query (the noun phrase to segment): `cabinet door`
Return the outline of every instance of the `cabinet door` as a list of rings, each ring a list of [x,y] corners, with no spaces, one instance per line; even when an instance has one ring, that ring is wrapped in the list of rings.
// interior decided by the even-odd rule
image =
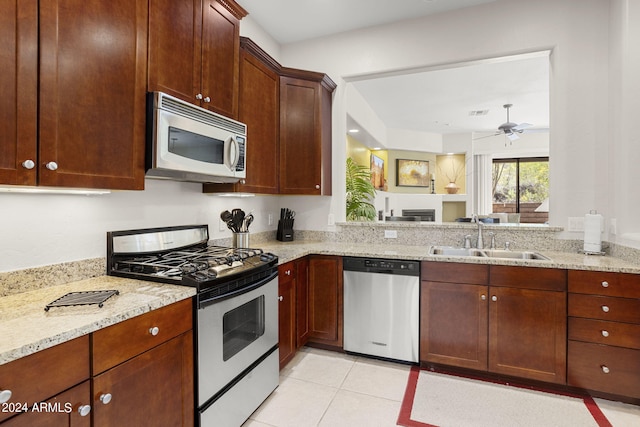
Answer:
[[[32,401],[30,404],[33,411],[17,416],[3,423],[1,427],[90,427],[91,416],[90,412],[85,412],[91,401],[90,384],[89,380],[84,382],[34,407]]]
[[[567,319],[566,296],[564,292],[547,291],[501,287],[490,287],[489,318],[489,357],[488,361],[489,371],[502,374],[556,383],[566,383],[566,323]]]
[[[292,274],[293,262],[282,266],[278,269],[284,274],[280,274],[279,285],[279,311],[278,315],[279,323],[279,346],[280,370],[292,359],[296,351],[296,341],[295,328],[296,324],[295,317],[296,300],[295,295],[295,285],[296,281],[294,276],[285,276],[287,270]]]
[[[421,318],[420,361],[439,363],[473,369],[482,370],[487,370],[487,323],[488,319],[487,306],[487,286],[422,281],[421,286]]]
[[[320,128],[321,122],[320,102],[321,98],[321,85],[316,82],[287,77],[281,77],[280,84],[281,109],[280,116],[280,194],[307,194],[318,195],[322,194],[322,145]]]
[[[342,267],[342,258],[333,256],[310,256],[309,261],[309,275],[308,279],[309,301],[309,341],[339,348],[343,347],[343,290]]]
[[[37,121],[38,23],[38,0],[1,0],[0,4],[2,12],[0,16],[0,70],[0,121],[2,125],[3,134],[0,140],[0,184],[9,184],[35,185],[37,173]],[[33,162],[33,168],[28,162],[23,165],[27,161]]]
[[[202,105],[206,108],[231,118],[237,118],[238,112],[238,90],[239,56],[239,19],[235,16],[217,0],[204,0],[202,39],[202,93],[205,98]]]
[[[94,426],[192,426],[194,422],[193,337],[189,331],[93,378],[93,416]],[[110,400],[104,399],[109,394]]]
[[[305,345],[309,339],[310,332],[309,317],[309,284],[308,275],[309,265],[308,258],[303,258],[295,261],[296,281],[296,333],[297,349]]]
[[[149,0],[148,91],[160,91],[192,103],[199,103],[195,96],[201,92],[201,42],[202,20],[202,0]]]
[[[142,189],[144,185],[144,172],[147,41],[147,0],[115,0],[106,2],[95,0],[52,0],[40,3],[39,180],[39,184],[51,186],[126,189]]]

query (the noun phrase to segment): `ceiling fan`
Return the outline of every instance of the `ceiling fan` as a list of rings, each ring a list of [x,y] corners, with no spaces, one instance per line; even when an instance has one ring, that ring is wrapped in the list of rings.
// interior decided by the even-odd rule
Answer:
[[[510,141],[514,141],[519,139],[518,134],[522,134],[524,130],[534,125],[527,123],[518,124],[510,122],[509,115],[509,109],[514,105],[510,104],[504,104],[503,106],[507,112],[507,121],[499,126],[497,132],[493,135],[477,138],[478,139],[494,136],[501,135],[505,135]]]

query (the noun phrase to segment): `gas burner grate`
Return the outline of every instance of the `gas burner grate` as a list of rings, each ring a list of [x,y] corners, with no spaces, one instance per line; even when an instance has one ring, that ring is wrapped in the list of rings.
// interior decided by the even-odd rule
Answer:
[[[84,305],[89,305],[98,304],[99,307],[103,307],[104,302],[112,296],[115,295],[119,295],[119,291],[115,290],[101,290],[97,291],[89,291],[71,292],[51,302],[45,307],[45,311],[49,311],[51,307],[73,306]]]

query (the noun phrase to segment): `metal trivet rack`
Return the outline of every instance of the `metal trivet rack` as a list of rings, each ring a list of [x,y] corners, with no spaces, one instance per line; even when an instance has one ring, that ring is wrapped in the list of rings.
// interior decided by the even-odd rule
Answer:
[[[119,295],[119,291],[115,290],[100,290],[96,291],[89,291],[71,292],[53,301],[46,306],[44,310],[47,311],[52,307],[87,305],[97,304],[101,308],[106,300],[115,295]]]

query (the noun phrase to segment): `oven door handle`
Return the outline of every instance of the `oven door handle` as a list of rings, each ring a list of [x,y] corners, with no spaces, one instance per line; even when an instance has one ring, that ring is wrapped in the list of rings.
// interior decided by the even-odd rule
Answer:
[[[228,293],[223,295],[205,299],[198,298],[198,308],[201,309],[221,301],[247,293],[259,288],[263,286],[268,283],[274,279],[277,279],[278,274],[276,269],[272,274],[250,285]]]

